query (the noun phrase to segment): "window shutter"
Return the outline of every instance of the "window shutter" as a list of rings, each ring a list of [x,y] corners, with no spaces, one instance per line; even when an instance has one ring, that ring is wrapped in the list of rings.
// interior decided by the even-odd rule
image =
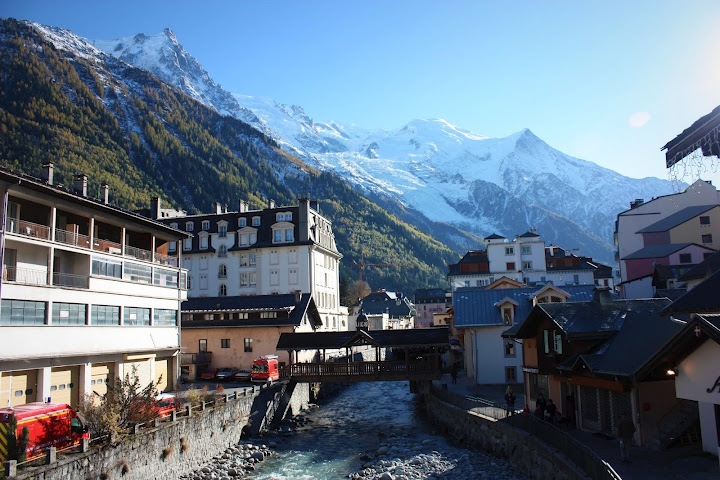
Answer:
[[[544,338],[544,351],[545,353],[549,353],[550,350],[549,345],[549,332],[548,330],[544,330],[543,332]]]

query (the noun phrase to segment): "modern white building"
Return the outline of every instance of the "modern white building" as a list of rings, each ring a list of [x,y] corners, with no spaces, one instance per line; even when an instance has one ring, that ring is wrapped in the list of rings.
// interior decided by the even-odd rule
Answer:
[[[247,202],[240,201],[238,211],[228,211],[226,207],[218,205],[212,214],[187,215],[183,212],[163,210],[158,203],[153,209],[155,218],[172,227],[185,231],[192,236],[181,243],[169,245],[171,252],[180,252],[183,266],[188,272],[188,297],[261,296],[265,295],[307,293],[311,294],[323,322],[318,331],[336,331],[347,330],[347,310],[340,305],[339,282],[339,263],[342,256],[336,246],[331,222],[320,213],[318,203],[303,197],[296,206],[277,206],[271,200],[267,208],[251,210]]]
[[[87,197],[87,176],[77,174],[72,190],[53,185],[53,164],[46,164],[42,180],[0,169],[0,188],[4,194],[0,235],[3,271],[0,286],[0,405],[9,406],[38,401],[64,402],[76,406],[83,394],[105,394],[108,382],[135,371],[143,384],[160,379],[160,389],[172,388],[179,372],[180,328],[180,304],[186,299],[185,276],[177,256],[168,255],[169,244],[183,239],[186,235],[163,224],[108,204],[108,187],[103,183],[101,200]]]

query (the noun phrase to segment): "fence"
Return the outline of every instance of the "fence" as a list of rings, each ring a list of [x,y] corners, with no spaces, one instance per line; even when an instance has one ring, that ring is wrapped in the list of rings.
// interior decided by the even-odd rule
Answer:
[[[621,478],[608,463],[603,460],[587,447],[556,427],[531,415],[518,414],[507,416],[504,406],[478,398],[450,392],[432,385],[431,394],[440,400],[464,410],[474,412],[496,421],[501,421],[514,428],[534,436],[566,457],[591,478],[598,480],[621,480]]]

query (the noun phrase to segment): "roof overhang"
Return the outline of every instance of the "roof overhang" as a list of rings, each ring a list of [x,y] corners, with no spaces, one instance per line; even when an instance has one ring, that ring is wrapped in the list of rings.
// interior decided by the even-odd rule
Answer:
[[[666,151],[666,168],[671,167],[695,151],[701,148],[703,156],[720,155],[720,105],[710,113],[700,118],[676,137],[660,149]]]

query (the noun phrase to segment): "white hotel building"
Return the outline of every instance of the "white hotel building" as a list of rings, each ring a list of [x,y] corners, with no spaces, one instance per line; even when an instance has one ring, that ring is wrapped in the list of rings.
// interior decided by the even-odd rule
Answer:
[[[184,240],[187,234],[153,220],[108,204],[108,187],[103,183],[101,200],[87,197],[87,176],[77,175],[72,189],[53,185],[53,164],[46,164],[43,171],[43,180],[0,169],[0,191],[4,194],[0,238],[3,270],[0,285],[0,406],[11,406],[36,401],[64,402],[76,406],[82,394],[105,394],[108,383],[135,370],[144,384],[161,378],[160,389],[172,388],[179,372],[180,328],[180,303],[186,299],[185,276],[177,256],[168,255],[168,244]]]

